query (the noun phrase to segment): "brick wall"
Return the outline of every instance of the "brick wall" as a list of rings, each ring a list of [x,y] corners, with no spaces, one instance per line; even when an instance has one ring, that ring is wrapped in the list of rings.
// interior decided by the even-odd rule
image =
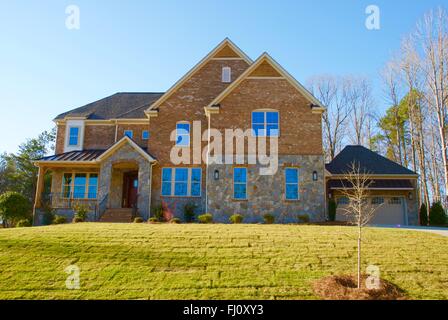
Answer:
[[[229,66],[232,70],[232,81],[236,79],[249,65],[243,60],[211,60],[199,70],[180,88],[160,106],[158,117],[151,118],[149,128],[151,136],[148,142],[148,146],[149,152],[157,158],[158,164],[153,168],[152,185],[152,206],[160,205],[161,173],[161,167],[173,166],[170,159],[170,152],[174,144],[170,139],[170,134],[176,127],[177,121],[188,121],[192,124],[195,121],[201,121],[202,131],[207,128],[207,120],[203,108],[225,89],[228,84],[221,81],[222,67]],[[205,195],[205,164],[202,165],[202,194]],[[201,207],[205,200],[198,198],[190,198],[191,201],[196,201]],[[184,203],[187,199],[176,198],[180,201]],[[171,202],[172,199],[166,198],[166,201]],[[206,141],[201,145],[205,147]]]
[[[311,113],[310,102],[293,87],[287,80],[281,79],[246,79],[221,102],[220,114],[211,115],[211,127],[222,131],[227,128],[235,129],[239,128],[246,130],[251,128],[251,112],[257,109],[275,109],[279,111],[280,123],[280,136],[278,142],[280,155],[323,155],[322,138],[321,115]]]

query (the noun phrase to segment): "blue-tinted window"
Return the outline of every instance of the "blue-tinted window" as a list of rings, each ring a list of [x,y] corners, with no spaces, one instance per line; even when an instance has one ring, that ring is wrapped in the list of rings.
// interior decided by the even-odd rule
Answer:
[[[62,191],[64,198],[85,199],[97,199],[98,179],[98,174],[94,173],[65,173],[63,177]]]
[[[170,168],[163,168],[162,171],[162,195],[165,196],[169,196],[171,195],[172,175],[172,169]]]
[[[190,144],[190,124],[186,123],[178,123],[176,126],[176,145],[179,146],[189,146]]]
[[[97,174],[90,174],[89,177],[89,181],[88,194],[87,198],[92,199],[96,199],[97,197],[98,176]]]
[[[148,140],[149,138],[149,131],[147,130],[143,130],[142,133],[142,139],[144,140]]]
[[[124,136],[126,136],[132,139],[133,137],[133,131],[131,130],[125,130],[124,132]]]
[[[86,174],[75,174],[74,184],[73,193],[73,198],[85,198],[86,188]]]
[[[175,186],[174,195],[177,196],[187,196],[188,192],[188,169],[186,168],[176,168],[175,171]]]
[[[285,171],[285,198],[288,200],[298,200],[299,198],[299,170],[296,168],[286,168]]]
[[[234,195],[234,199],[246,199],[247,197],[247,169],[245,168],[234,168]]]
[[[162,196],[191,196],[195,197],[201,195],[201,168],[162,168]]]
[[[252,114],[252,128],[254,136],[279,136],[279,113],[275,111],[270,111],[266,112],[260,111],[253,111]]]
[[[69,145],[72,146],[77,146],[79,142],[79,128],[77,127],[70,127],[69,132]]]
[[[191,171],[191,186],[190,184],[191,192],[191,196],[200,196],[201,194],[201,169],[199,168],[192,168]]]

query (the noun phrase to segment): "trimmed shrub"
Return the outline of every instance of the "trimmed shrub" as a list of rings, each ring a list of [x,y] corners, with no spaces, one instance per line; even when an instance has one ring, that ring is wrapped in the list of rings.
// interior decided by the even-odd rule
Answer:
[[[204,224],[208,224],[213,222],[213,218],[212,214],[208,213],[201,215],[198,216],[198,220],[199,222]]]
[[[240,214],[232,214],[234,215],[230,216],[229,221],[234,224],[239,224],[243,222],[244,217]]]
[[[136,223],[143,223],[144,222],[143,218],[139,217],[136,217],[133,222]]]
[[[16,225],[17,228],[24,227],[31,227],[32,225],[30,221],[31,220],[25,219],[21,219],[23,220],[18,221]]]
[[[275,221],[275,217],[271,214],[267,213],[269,214],[265,214],[263,215],[264,223],[267,224],[273,224]]]
[[[7,192],[0,195],[0,217],[3,222],[3,227],[13,226],[15,222],[22,220],[31,218],[31,206],[29,201],[26,197],[19,193],[15,192]]]
[[[180,224],[181,222],[182,221],[178,218],[172,218],[170,221],[170,223],[175,224]]]
[[[195,218],[195,211],[197,207],[198,206],[194,203],[190,202],[190,203],[185,204],[184,209],[184,218],[186,222],[193,222]]]
[[[154,208],[154,212],[153,215],[156,220],[155,222],[159,221],[163,221],[164,219],[164,210],[162,205],[159,205]]]
[[[336,216],[337,204],[335,200],[334,199],[330,199],[328,203],[328,217],[329,221],[333,221],[332,222],[336,220]]]
[[[429,222],[429,224],[432,226],[445,225],[446,223],[447,218],[443,207],[440,202],[434,202],[430,209]]]
[[[158,218],[154,217],[150,217],[152,218],[149,218],[148,222],[154,224],[158,222],[159,222]]]
[[[310,222],[310,218],[308,214],[298,214],[297,217],[299,223],[308,223]]]
[[[53,220],[53,224],[65,224],[67,222],[67,218],[64,216],[56,215]]]
[[[73,208],[75,212],[75,218],[77,218],[83,221],[77,221],[79,222],[83,222],[87,220],[88,207],[85,205],[81,203],[76,203],[73,207]]]
[[[428,214],[426,204],[423,203],[420,208],[419,214],[420,218],[420,225],[423,226],[427,226],[428,224]]]
[[[81,223],[85,221],[81,218],[79,217],[77,217],[75,216],[72,221],[74,223]]]

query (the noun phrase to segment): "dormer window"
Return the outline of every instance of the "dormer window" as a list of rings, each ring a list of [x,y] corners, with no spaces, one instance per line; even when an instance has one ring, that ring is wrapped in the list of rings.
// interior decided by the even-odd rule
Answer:
[[[229,67],[223,67],[222,70],[222,82],[225,83],[230,83],[231,81],[231,68]]]
[[[69,130],[69,146],[78,146],[79,142],[79,127],[70,127]]]

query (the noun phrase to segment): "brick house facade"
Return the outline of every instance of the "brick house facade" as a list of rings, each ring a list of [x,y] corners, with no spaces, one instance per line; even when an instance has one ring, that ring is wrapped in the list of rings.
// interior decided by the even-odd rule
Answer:
[[[72,217],[75,204],[82,203],[89,207],[91,220],[114,221],[128,221],[137,214],[146,220],[161,206],[167,218],[176,217],[182,218],[185,204],[195,204],[197,214],[210,212],[216,221],[227,222],[230,214],[241,213],[247,222],[261,222],[265,213],[272,213],[278,222],[295,222],[298,214],[307,214],[313,221],[324,220],[326,203],[325,168],[322,143],[322,113],[326,110],[313,96],[265,52],[254,62],[228,39],[225,39],[192,69],[165,93],[119,93],[60,115],[55,119],[57,126],[56,155],[38,160],[39,174],[35,208],[35,223],[39,224],[46,206],[51,205],[58,213]],[[205,129],[214,129],[223,134],[228,129],[252,130],[257,134],[276,138],[278,153],[278,168],[272,175],[259,175],[261,163],[222,163],[210,161],[207,146],[211,141],[210,135],[201,135]],[[179,149],[190,154],[190,163],[173,164],[172,148],[185,142],[189,145]],[[43,194],[44,173],[52,174],[51,194]],[[205,161],[194,152],[199,145],[207,154]],[[193,132],[198,125],[201,129],[199,138]],[[244,149],[243,158],[250,156],[249,150]],[[267,149],[270,150],[272,141],[268,139]],[[187,136],[180,134],[187,128]]]

